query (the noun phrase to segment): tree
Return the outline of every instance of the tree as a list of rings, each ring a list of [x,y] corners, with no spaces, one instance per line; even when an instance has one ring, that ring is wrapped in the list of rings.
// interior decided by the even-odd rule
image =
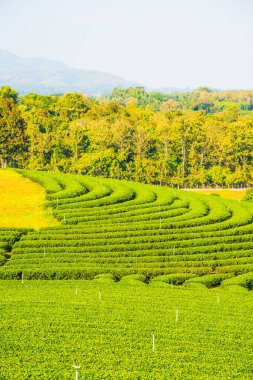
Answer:
[[[0,90],[0,98],[3,99],[12,99],[15,104],[17,104],[19,101],[19,96],[16,90],[12,89],[8,86],[2,86]]]
[[[6,94],[5,90],[2,98],[1,93],[0,94],[0,148],[1,164],[2,168],[6,168],[8,161],[12,166],[19,161],[23,162],[27,146],[26,142],[25,133],[25,122],[21,115],[17,105],[14,100],[13,95],[15,99],[14,92],[8,92],[10,96],[9,98]]]
[[[72,121],[80,118],[87,112],[89,108],[87,104],[88,103],[88,99],[81,94],[77,93],[68,93],[59,98],[58,103],[59,110],[61,114],[61,117],[70,121]]]

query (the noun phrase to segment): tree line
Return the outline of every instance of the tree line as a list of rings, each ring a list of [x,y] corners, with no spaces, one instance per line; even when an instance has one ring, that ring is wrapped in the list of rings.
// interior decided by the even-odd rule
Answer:
[[[59,96],[46,96],[31,94],[21,97],[11,88],[5,86],[0,89],[0,155],[2,166],[80,173],[156,184],[193,187],[207,185],[232,186],[230,185],[244,186],[253,184],[253,116],[251,112],[246,113],[240,107],[242,92],[238,92],[238,100],[232,92],[229,105],[215,113],[202,109],[187,109],[183,101],[163,98],[162,93],[159,107],[152,107],[152,103],[143,104],[133,96],[125,97],[113,96],[109,99],[92,99],[77,93],[66,94]],[[244,93],[248,105],[251,101],[249,94]],[[209,93],[207,88],[198,91]]]

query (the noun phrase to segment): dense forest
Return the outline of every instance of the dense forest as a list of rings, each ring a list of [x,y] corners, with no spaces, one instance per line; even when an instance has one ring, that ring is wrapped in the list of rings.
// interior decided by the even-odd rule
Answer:
[[[233,186],[253,186],[253,91],[238,91],[216,92],[204,87],[188,93],[176,94],[148,93],[142,88],[116,89],[106,98],[89,98],[81,94],[75,93],[47,96],[32,94],[20,97],[16,91],[4,85],[0,90],[0,156],[3,166],[69,172],[177,186],[193,187],[206,185]]]

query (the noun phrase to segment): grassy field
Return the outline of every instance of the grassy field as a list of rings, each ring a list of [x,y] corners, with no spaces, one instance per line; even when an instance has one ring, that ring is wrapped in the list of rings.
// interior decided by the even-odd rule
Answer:
[[[223,198],[238,200],[242,200],[243,199],[245,195],[247,190],[245,189],[191,189],[191,191],[196,193],[209,195],[212,194],[216,194]]]
[[[1,214],[0,223],[0,227],[20,227],[41,228],[58,224],[57,220],[44,208],[45,200],[45,192],[42,187],[19,174],[11,170],[0,170],[0,216]]]
[[[5,295],[1,303],[1,355],[0,378],[4,380],[24,380],[29,379],[52,380],[75,379],[73,364],[81,365],[79,379],[151,380],[185,379],[194,380],[199,379],[226,380],[230,379],[249,380],[253,378],[253,364],[252,360],[253,340],[252,334],[253,318],[253,293],[236,286],[209,290],[202,286],[172,287],[164,284],[148,285],[138,282],[132,284],[122,281],[116,284],[107,280],[94,280],[90,281],[24,281],[0,281],[0,292]],[[154,353],[152,334],[153,329],[155,333],[154,342]]]

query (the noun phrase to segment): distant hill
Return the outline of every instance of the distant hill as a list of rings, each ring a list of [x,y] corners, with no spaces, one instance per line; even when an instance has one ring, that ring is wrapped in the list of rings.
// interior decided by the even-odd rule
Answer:
[[[184,88],[178,87],[145,87],[146,91],[149,92],[157,92],[165,94],[178,93],[184,93],[193,91],[193,89],[189,87]]]
[[[89,71],[72,68],[60,61],[53,60],[42,58],[23,58],[4,50],[0,50],[0,86],[4,85],[8,85],[14,88],[22,94],[33,92],[41,94],[50,94],[70,92],[81,92],[90,95],[101,95],[110,93],[116,87],[126,87],[135,86],[136,84],[114,75],[109,74],[97,71]]]

